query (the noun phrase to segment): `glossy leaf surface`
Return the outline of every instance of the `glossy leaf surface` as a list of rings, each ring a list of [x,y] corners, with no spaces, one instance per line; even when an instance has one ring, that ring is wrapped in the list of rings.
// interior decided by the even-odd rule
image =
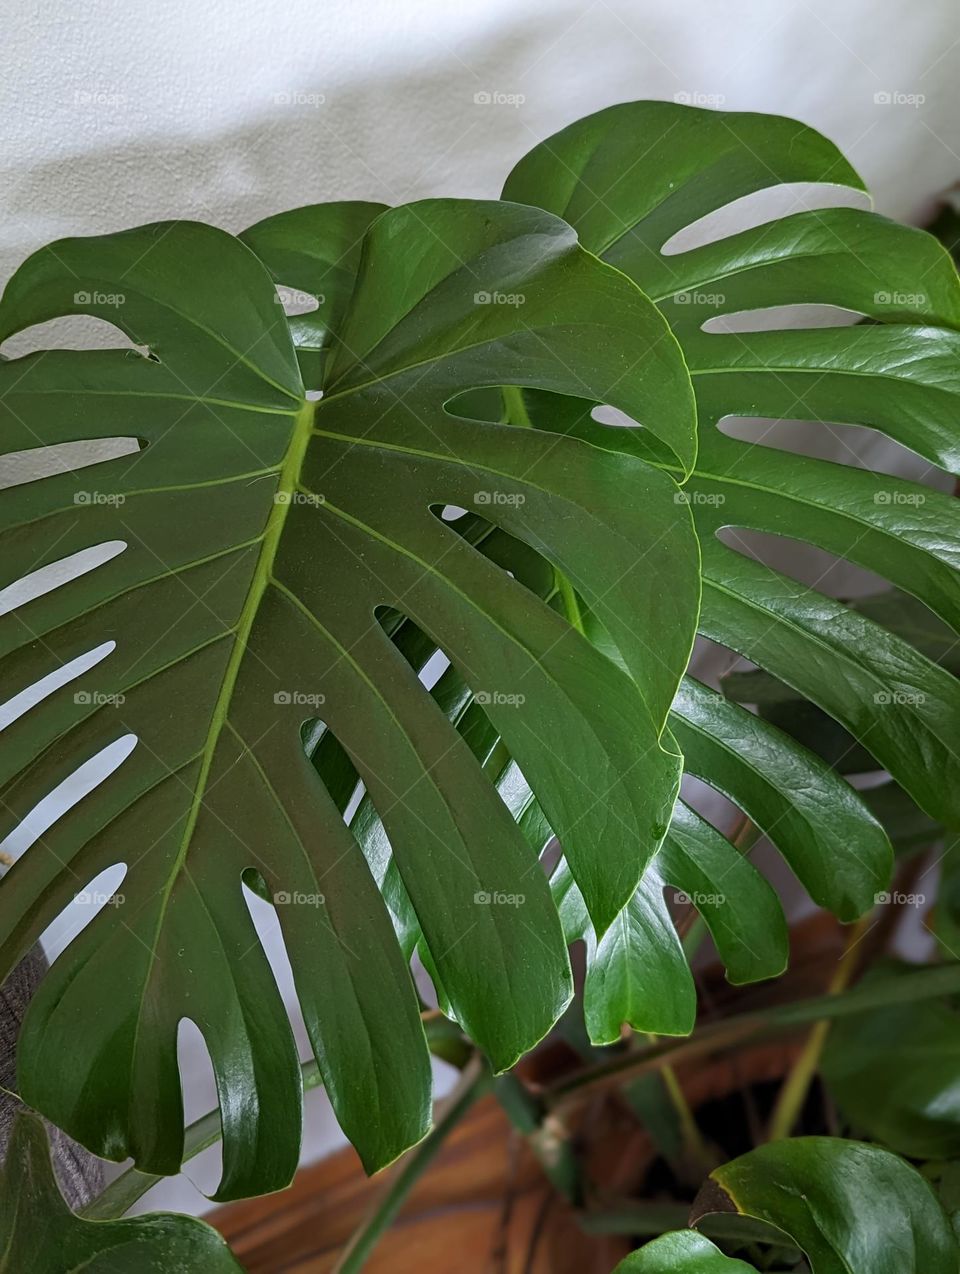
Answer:
[[[928,1183],[907,1163],[879,1147],[827,1137],[806,1137],[766,1144],[715,1170],[692,1208],[694,1220],[714,1212],[733,1212],[773,1225],[788,1235],[807,1255],[813,1274],[955,1274],[960,1253],[948,1220]]]
[[[630,282],[581,250],[562,221],[528,208],[441,199],[387,212],[367,228],[351,293],[331,286],[343,335],[322,365],[321,401],[307,397],[284,314],[267,271],[249,249],[222,231],[184,222],[53,245],[21,266],[0,303],[0,337],[77,309],[108,320],[147,350],[47,351],[0,363],[5,448],[135,435],[140,452],[18,487],[4,497],[5,583],[109,540],[127,546],[108,562],[6,615],[0,630],[5,681],[15,693],[110,640],[102,660],[25,713],[4,732],[0,754],[8,828],[110,744],[137,739],[131,757],[43,834],[6,876],[0,951],[7,968],[72,897],[109,866],[126,864],[122,888],[51,970],[29,1011],[19,1058],[24,1097],[91,1148],[151,1172],[176,1172],[183,1142],[175,1031],[183,1016],[197,1022],[212,1056],[224,1121],[223,1199],[277,1187],[290,1180],[299,1147],[300,1078],[295,1044],[241,890],[243,876],[274,902],[314,1050],[338,1118],[371,1170],[422,1137],[429,1123],[429,1065],[412,981],[373,875],[306,752],[305,740],[321,720],[349,756],[388,833],[397,872],[453,1011],[499,1069],[510,1065],[548,1030],[570,996],[569,962],[549,888],[525,839],[463,741],[392,643],[383,624],[399,613],[420,627],[477,693],[565,842],[568,859],[600,932],[617,915],[664,836],[679,781],[680,758],[662,729],[693,640],[699,593],[697,541],[673,480],[642,462],[601,452],[574,439],[454,416],[443,405],[465,390],[522,379],[543,389],[612,400],[652,423],[683,464],[693,463],[693,401],[680,352],[658,312]],[[444,523],[439,512],[449,504],[481,506],[487,518],[540,551],[613,613],[631,674],[613,666],[574,628]],[[523,895],[522,910],[483,904],[497,894]],[[523,307],[488,297],[523,293]]]
[[[53,1171],[46,1131],[37,1116],[22,1112],[17,1117],[0,1176],[0,1273],[14,1274],[132,1274],[243,1274],[222,1237],[211,1227],[197,1218],[170,1214],[150,1214],[131,1219],[102,1222],[85,1221],[73,1214],[61,1195]]]
[[[861,210],[841,208],[795,212],[695,247],[675,235],[744,196],[788,182],[832,183],[863,189],[859,177],[832,144],[808,127],[779,117],[700,110],[668,103],[642,102],[609,108],[568,127],[520,160],[503,193],[565,215],[586,245],[629,275],[657,300],[678,336],[692,373],[702,428],[697,468],[685,492],[695,515],[705,557],[701,632],[776,675],[843,725],[932,817],[956,827],[960,815],[956,724],[960,717],[957,680],[877,619],[861,616],[753,558],[742,533],[756,531],[812,545],[876,572],[915,596],[957,631],[960,608],[957,568],[960,545],[960,507],[955,500],[915,483],[773,448],[766,441],[728,436],[719,425],[733,417],[762,417],[799,423],[839,422],[873,428],[944,469],[956,469],[960,451],[960,287],[951,261],[935,239]],[[533,418],[608,447],[633,451],[672,466],[656,438],[599,424],[584,412],[547,400]],[[870,324],[797,329],[769,319],[775,330],[735,330],[719,321],[748,312],[811,304],[838,307],[869,317]]]

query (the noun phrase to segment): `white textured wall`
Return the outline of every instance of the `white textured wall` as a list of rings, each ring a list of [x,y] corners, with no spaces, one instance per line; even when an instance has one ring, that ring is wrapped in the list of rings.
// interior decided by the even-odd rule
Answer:
[[[508,167],[537,140],[576,117],[618,100],[690,93],[721,96],[727,108],[780,111],[800,116],[838,141],[876,189],[882,211],[908,218],[928,194],[954,181],[960,167],[957,104],[948,91],[959,75],[957,0],[682,0],[254,0],[57,0],[38,6],[4,0],[0,203],[0,273],[5,276],[26,251],[58,235],[97,232],[170,216],[200,216],[234,230],[269,212],[313,200],[363,196],[391,202],[440,193],[494,196]],[[926,96],[921,107],[875,105],[874,94],[885,91]],[[479,91],[524,95],[523,106],[474,104]]]
[[[620,100],[651,97],[793,114],[820,128],[841,145],[874,188],[880,210],[907,220],[960,175],[957,97],[960,28],[956,0],[724,0],[339,0],[207,0],[54,1],[36,7],[4,0],[0,127],[0,280],[33,248],[62,235],[101,232],[172,216],[197,217],[236,230],[273,211],[318,200],[360,196],[394,202],[435,194],[495,196],[510,165],[536,141],[582,114]],[[184,1053],[189,1105],[195,1115],[213,1103],[212,1080],[193,1035]],[[322,1099],[309,1102],[307,1154],[316,1155],[338,1136]],[[204,1201],[186,1182],[165,1183],[149,1196],[151,1205],[202,1208]],[[477,93],[522,97],[521,104],[476,104]],[[924,100],[877,103],[876,94]]]

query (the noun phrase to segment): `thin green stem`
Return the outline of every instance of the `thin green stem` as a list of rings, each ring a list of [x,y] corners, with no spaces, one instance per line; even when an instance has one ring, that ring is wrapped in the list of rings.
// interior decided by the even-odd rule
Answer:
[[[532,428],[533,424],[528,412],[521,387],[515,386],[502,386],[501,390],[505,409],[507,423],[520,427]]]
[[[431,1133],[402,1160],[385,1191],[353,1235],[347,1247],[334,1268],[333,1274],[354,1274],[362,1268],[386,1229],[391,1225],[417,1181],[436,1155],[446,1138],[472,1106],[491,1086],[492,1078],[488,1065],[479,1055],[475,1055],[465,1068]]]
[[[900,1003],[915,1002],[960,992],[960,961],[943,965],[927,966],[905,975],[861,985],[840,995],[823,995],[772,1007],[758,1012],[744,1013],[703,1026],[690,1038],[666,1041],[637,1053],[618,1057],[555,1084],[544,1093],[544,1100],[550,1107],[568,1103],[598,1089],[619,1085],[627,1077],[661,1070],[664,1065],[690,1059],[736,1045],[752,1037],[780,1034],[825,1018],[835,1018]]]
[[[830,1026],[827,1020],[819,1020],[812,1028],[801,1052],[788,1073],[780,1090],[771,1117],[768,1136],[771,1141],[787,1138],[798,1120],[817,1070]],[[847,987],[856,969],[858,961],[857,946],[870,927],[872,911],[859,920],[849,933],[842,957],[828,987],[827,995],[833,997],[840,995]]]
[[[711,1163],[708,1149],[691,1108],[681,1087],[673,1066],[667,1064],[662,1067],[661,1078],[668,1097],[676,1112],[679,1122],[685,1157],[691,1165],[703,1170],[699,1175],[704,1175],[716,1162]]]
[[[513,1126],[526,1140],[546,1176],[556,1190],[576,1206],[581,1202],[582,1194],[578,1162],[568,1131],[561,1121],[546,1111],[542,1103],[513,1072],[506,1072],[494,1080],[494,1095]]]
[[[565,613],[569,623],[579,632],[585,636],[585,629],[578,599],[572,585],[565,575],[555,569],[555,575],[557,587],[563,602]]]

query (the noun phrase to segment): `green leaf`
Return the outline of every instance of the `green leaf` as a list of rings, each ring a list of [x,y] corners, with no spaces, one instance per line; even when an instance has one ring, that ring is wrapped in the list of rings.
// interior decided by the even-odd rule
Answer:
[[[855,1130],[901,1154],[920,1159],[960,1157],[960,1014],[941,1000],[906,1003],[877,1012],[860,1014],[834,1022],[827,1040],[820,1068],[828,1089]]]
[[[710,1240],[694,1231],[687,1230],[664,1234],[630,1255],[616,1267],[614,1274],[754,1274],[754,1268],[741,1261],[724,1255]]]
[[[536,388],[612,401],[655,426],[685,464],[692,460],[694,409],[682,357],[660,315],[632,283],[582,250],[562,221],[529,208],[441,199],[394,210],[372,220],[355,263],[356,283],[334,279],[339,336],[322,359],[321,401],[308,400],[273,280],[248,248],[223,232],[185,221],[51,246],[20,267],[0,303],[0,338],[67,312],[106,318],[146,350],[48,351],[0,363],[0,426],[6,450],[102,437],[138,437],[140,453],[20,486],[4,497],[3,550],[10,581],[105,541],[127,544],[111,561],[7,614],[0,625],[6,684],[23,689],[110,638],[117,648],[7,728],[0,757],[6,825],[12,828],[77,769],[117,742],[138,740],[125,763],[48,828],[5,877],[0,960],[7,969],[81,888],[114,863],[127,864],[121,891],[54,965],[29,1009],[19,1056],[23,1096],[92,1150],[161,1174],[178,1170],[184,1137],[175,1033],[184,1016],[198,1024],[212,1057],[224,1127],[223,1199],[280,1187],[292,1177],[299,1147],[300,1075],[294,1039],[242,894],[241,879],[274,901],[311,1041],[337,1116],[369,1170],[382,1166],[424,1135],[429,1123],[430,1069],[410,973],[374,878],[341,815],[352,766],[381,818],[396,870],[453,1013],[502,1070],[547,1032],[571,995],[569,963],[550,890],[522,833],[462,739],[388,637],[398,615],[415,624],[489,703],[486,710],[558,832],[599,932],[617,915],[666,832],[681,769],[664,721],[692,644],[699,594],[697,541],[673,480],[641,461],[600,451],[572,438],[456,417],[444,405],[464,391],[520,379]],[[608,611],[632,675],[613,666],[577,630],[438,517],[445,505],[481,507],[486,522],[530,544]],[[326,728],[348,760],[327,790],[305,752]],[[476,302],[477,288],[523,299],[523,305]],[[523,897],[522,909],[477,904],[498,893]],[[307,254],[319,282],[333,256]]]
[[[782,451],[722,434],[719,422],[737,416],[803,421],[837,421],[876,429],[939,466],[956,469],[960,454],[957,414],[960,386],[960,286],[948,256],[932,237],[853,209],[794,213],[695,249],[677,251],[668,241],[700,218],[754,191],[786,182],[831,182],[862,189],[860,179],[830,142],[800,123],[768,116],[697,110],[668,103],[637,103],[609,108],[570,126],[522,159],[506,182],[504,194],[565,215],[587,247],[631,276],[659,303],[681,342],[695,385],[702,440],[695,472],[685,490],[702,539],[704,587],[700,632],[766,669],[842,724],[932,817],[956,827],[960,818],[960,776],[953,724],[960,709],[958,682],[896,634],[741,553],[740,529],[804,541],[885,576],[931,609],[956,631],[960,625],[960,505],[928,487]],[[858,326],[754,331],[704,331],[706,320],[779,305],[812,304],[844,307],[874,320]],[[586,411],[548,400],[531,406],[532,421],[675,468],[672,461],[648,433],[599,425]]]
[[[778,975],[786,965],[788,949],[785,919],[774,891],[733,844],[679,801],[667,837],[635,894],[599,944],[572,875],[562,860],[551,879],[567,941],[586,939],[585,1017],[593,1043],[612,1042],[625,1021],[637,1030],[664,1035],[686,1034],[694,1027],[696,990],[662,890],[668,883],[688,896],[706,920],[732,983],[745,983]],[[673,732],[684,737],[685,766],[744,807],[782,853],[815,899],[846,919],[871,906],[889,878],[891,848],[862,798],[817,758],[771,726],[685,676],[670,719]],[[448,669],[433,692],[487,771],[537,853],[552,833],[523,775],[502,746],[496,732],[454,669]],[[401,891],[382,826],[365,798],[353,824],[388,902],[405,951],[415,948],[420,933]],[[525,546],[500,534],[479,540],[477,546],[554,604],[557,598],[555,579]],[[432,646],[409,633],[394,637],[419,671],[432,652]],[[588,609],[583,616],[588,635],[613,660],[623,664],[621,655]],[[322,774],[337,760],[316,757]],[[452,1010],[438,988],[444,1012]]]
[[[806,1137],[766,1144],[715,1170],[692,1207],[693,1222],[714,1212],[732,1212],[774,1225],[790,1236],[807,1255],[813,1274],[956,1274],[960,1252],[949,1223],[929,1185],[912,1167],[888,1152],[874,1146],[825,1137]]]
[[[57,1271],[61,1274],[182,1274],[203,1269],[204,1274],[235,1274],[242,1269],[219,1234],[205,1222],[191,1217],[163,1213],[107,1222],[86,1221],[74,1215],[62,1197],[54,1176],[46,1132],[38,1117],[23,1111],[17,1116],[0,1177],[0,1273],[25,1274],[29,1271]]]
[[[884,830],[869,812],[859,794],[823,762],[770,725],[687,676],[675,703],[670,724],[684,752],[686,768],[735,802],[775,844],[814,901],[848,922],[869,909],[890,878],[892,855]]]
[[[272,216],[250,227],[239,237],[268,265],[282,284],[287,277],[296,278],[298,289],[303,295],[295,298],[300,309],[308,297],[317,301],[317,308],[291,317],[288,324],[305,384],[318,385],[322,382],[324,357],[331,349],[346,316],[354,290],[365,235],[372,222],[387,209],[385,205],[357,200],[309,206]]]
[[[588,971],[584,989],[585,1020],[591,1041],[598,1045],[617,1041],[623,1021],[638,1031],[662,1035],[688,1035],[695,1024],[697,998],[693,978],[664,897],[664,886],[673,884],[701,913],[714,939],[731,983],[740,984],[778,975],[786,966],[788,954],[787,928],[777,896],[769,884],[729,841],[688,807],[678,801],[665,843],[645,874],[637,892],[598,944],[578,890],[562,861],[551,880],[568,941],[586,938]]]

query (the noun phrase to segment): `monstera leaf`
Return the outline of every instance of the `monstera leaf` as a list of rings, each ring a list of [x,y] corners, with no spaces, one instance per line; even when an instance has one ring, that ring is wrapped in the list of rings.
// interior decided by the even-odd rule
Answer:
[[[63,1274],[173,1274],[202,1270],[206,1274],[242,1274],[242,1269],[219,1234],[204,1222],[192,1217],[156,1213],[133,1219],[102,1222],[86,1221],[74,1215],[61,1195],[54,1176],[45,1128],[37,1117],[22,1111],[17,1117],[4,1164],[0,1170],[0,1274],[24,1274],[55,1270]]]
[[[557,864],[551,882],[567,941],[586,940],[588,970],[584,990],[585,1023],[595,1044],[615,1041],[622,1021],[641,1031],[667,1035],[689,1034],[697,1013],[694,981],[674,926],[663,886],[672,884],[703,916],[734,984],[774,977],[784,969],[788,954],[787,928],[777,895],[739,849],[685,804],[678,801],[666,839],[634,895],[598,944],[582,895],[564,859]],[[685,763],[736,799],[761,823],[814,899],[847,919],[870,906],[890,867],[887,840],[859,796],[820,759],[771,726],[685,676],[669,717],[675,734],[687,733]],[[520,768],[455,668],[448,667],[431,692],[483,766],[535,852],[543,851],[553,832]],[[409,953],[419,946],[447,1012],[454,1013],[426,950],[381,822],[368,795],[348,815],[386,900],[404,950]],[[553,606],[564,606],[553,570],[529,547],[465,514],[451,523],[510,574]],[[349,758],[328,734],[315,741],[314,763],[344,809],[357,783]],[[422,672],[436,652],[430,639],[408,622],[396,629],[394,641],[411,665]],[[610,657],[619,661],[619,652],[608,646]]]
[[[956,680],[880,615],[855,612],[738,553],[715,537],[727,524],[803,540],[890,575],[956,624],[959,515],[955,503],[925,487],[728,438],[715,427],[728,416],[761,414],[867,424],[945,464],[956,454],[960,293],[949,259],[930,237],[851,208],[798,213],[692,251],[663,255],[660,248],[683,227],[749,193],[787,181],[863,184],[831,143],[791,120],[703,111],[660,102],[612,108],[571,127],[532,152],[509,177],[504,195],[564,213],[588,247],[641,283],[663,308],[688,356],[704,426],[694,478],[676,497],[690,505],[703,537],[705,598],[701,632],[770,668],[853,731],[935,817],[956,820],[960,805],[936,775],[956,765],[952,726],[960,701]],[[768,977],[782,970],[787,948],[781,912],[771,892],[734,847],[690,811],[678,806],[674,829],[629,905],[605,933],[596,934],[573,873],[563,864],[553,878],[568,935],[588,942],[587,1017],[596,1043],[615,1038],[620,1021],[663,1034],[690,1030],[696,997],[662,891],[670,883],[700,906],[734,980]],[[892,852],[877,813],[818,757],[777,729],[687,677],[669,721],[690,772],[725,794],[775,843],[813,898],[848,922],[868,909],[888,882]],[[344,279],[359,261],[352,247],[371,214],[367,205],[342,204],[282,215],[252,228],[244,236],[284,284],[323,296],[328,305],[294,324],[300,358],[314,368],[323,357]],[[569,433],[618,454],[630,453],[681,478],[684,470],[651,430],[613,428],[593,420],[591,405],[527,389],[498,397],[460,399],[460,411]],[[811,301],[873,315],[872,325],[738,334],[700,331],[706,318]],[[418,931],[376,814],[367,804],[355,823],[405,944],[416,946]],[[556,605],[628,672],[605,603],[557,590],[550,570],[540,573]],[[550,819],[521,798],[523,772],[493,733],[481,741],[488,765],[533,836],[549,837]],[[399,626],[394,636],[418,668],[426,667],[435,648]],[[454,714],[465,714],[470,696],[454,671],[441,687]],[[469,513],[451,522],[466,539],[481,539],[485,529]],[[314,756],[321,772],[342,763],[327,743]]]
[[[956,738],[960,693],[957,680],[901,636],[751,557],[741,533],[755,531],[812,545],[876,572],[917,598],[956,630],[960,619],[960,507],[954,499],[909,481],[775,449],[763,442],[731,437],[719,426],[733,416],[872,427],[942,469],[956,469],[959,456],[960,290],[953,264],[935,239],[867,212],[844,208],[797,212],[684,251],[670,242],[679,232],[745,195],[783,183],[824,182],[862,189],[860,178],[832,145],[812,130],[790,120],[649,102],[613,107],[570,126],[523,158],[506,181],[505,197],[539,205],[566,217],[585,246],[629,275],[657,301],[681,342],[695,385],[702,439],[695,473],[686,490],[702,542],[704,591],[700,632],[772,673],[841,723],[931,816],[953,827],[960,818],[960,777]],[[529,403],[533,422],[646,458],[672,472],[676,465],[649,430],[626,431],[596,422],[589,412],[554,398]],[[703,330],[738,313],[807,304],[839,307],[872,320],[858,325],[759,331]]]
[[[955,627],[960,513],[955,502],[927,487],[730,438],[717,427],[726,417],[759,416],[868,425],[945,467],[960,453],[956,416],[960,389],[960,290],[950,261],[933,239],[868,213],[845,208],[798,212],[693,250],[663,253],[675,233],[745,195],[786,182],[827,182],[862,189],[862,182],[833,145],[813,131],[787,119],[699,110],[661,102],[614,107],[573,125],[535,149],[510,175],[503,194],[565,215],[586,246],[635,279],[658,302],[679,338],[691,369],[703,428],[694,478],[677,497],[690,504],[703,540],[705,592],[700,631],[761,665],[837,720],[846,740],[869,750],[931,818],[956,825],[960,810],[957,793],[954,730],[960,698],[956,680],[882,613],[854,612],[737,551],[716,535],[727,528],[757,530],[818,546],[888,576]],[[615,925],[597,939],[573,877],[564,865],[554,878],[568,934],[589,940],[588,1013],[597,1040],[613,1038],[619,1020],[666,1034],[691,1028],[694,993],[661,892],[667,882],[700,901],[734,978],[771,976],[786,954],[779,909],[735,849],[686,811],[687,849],[694,826],[699,857],[682,864],[672,837]],[[690,772],[726,794],[775,842],[814,899],[848,921],[865,911],[889,880],[890,848],[877,816],[822,761],[779,731],[688,679],[670,720]],[[303,364],[321,358],[346,274],[357,265],[353,245],[370,215],[368,205],[328,205],[269,220],[245,236],[283,282],[334,300],[295,333]],[[470,400],[470,411],[578,436],[603,449],[635,455],[681,478],[684,471],[653,431],[601,425],[586,403],[526,390],[520,399]],[[845,308],[875,320],[858,326],[737,333],[700,330],[707,319],[808,302]],[[363,835],[399,928],[409,944],[417,939],[384,835],[366,814]],[[554,600],[615,661],[624,665],[606,608],[566,591]],[[490,737],[485,744],[512,790],[523,767],[512,771]],[[467,539],[478,532],[469,515],[453,523]],[[336,763],[332,752],[319,749],[318,767]],[[432,653],[428,642],[417,653],[423,667]]]
[[[696,1232],[688,1230],[664,1234],[629,1256],[616,1267],[614,1274],[754,1274],[754,1267],[723,1254],[710,1240]]]
[[[715,1170],[692,1205],[694,1223],[709,1223],[717,1213],[748,1218],[770,1229],[771,1241],[780,1233],[806,1254],[812,1274],[954,1274],[960,1254],[950,1223],[927,1182],[915,1170],[895,1156],[874,1146],[823,1137],[808,1137],[764,1145]],[[667,1233],[629,1256],[617,1266],[616,1274],[746,1274],[755,1267],[725,1254],[695,1230]]]
[[[806,1137],[766,1144],[714,1170],[694,1203],[691,1216],[694,1224],[714,1213],[733,1213],[771,1225],[789,1236],[807,1256],[813,1274],[955,1274],[960,1254],[950,1223],[927,1182],[916,1170],[894,1155],[875,1146],[827,1137]]]
[[[183,1017],[200,1026],[217,1077],[224,1136],[222,1199],[283,1186],[296,1168],[301,1097],[297,1049],[243,895],[243,881],[273,899],[314,1050],[338,1118],[369,1169],[384,1165],[427,1130],[431,1077],[412,979],[375,879],[342,816],[343,793],[323,784],[306,753],[325,735],[344,753],[382,821],[399,881],[451,1009],[498,1069],[507,1067],[550,1028],[571,994],[569,965],[558,915],[535,854],[464,741],[390,639],[402,619],[447,655],[536,793],[601,935],[633,894],[670,821],[682,762],[664,723],[692,645],[699,595],[698,554],[690,513],[670,475],[567,436],[458,416],[454,399],[511,382],[616,405],[654,431],[685,473],[695,461],[695,419],[688,375],[669,327],[633,283],[580,248],[563,221],[528,207],[445,199],[364,216],[353,266],[326,284],[337,319],[337,341],[314,319],[317,380],[305,387],[272,278],[249,248],[223,232],[185,221],[53,245],[26,261],[0,302],[0,339],[61,314],[87,312],[120,328],[140,349],[43,352],[0,362],[0,422],[6,451],[116,437],[137,439],[139,452],[23,485],[5,494],[2,539],[7,582],[29,575],[36,596],[2,620],[3,675],[14,692],[39,682],[47,694],[6,729],[0,754],[7,826],[30,815],[36,840],[4,878],[0,949],[7,970],[58,912],[105,869],[124,863],[123,886],[54,965],[30,1008],[19,1053],[23,1097],[92,1149],[161,1174],[178,1170],[184,1134],[175,1036]],[[606,658],[578,629],[442,519],[449,505],[482,509],[485,524],[533,547],[562,579],[603,612],[629,674]],[[55,589],[47,567],[66,561],[86,569]],[[114,555],[93,570],[84,552],[107,543]],[[91,767],[115,762],[126,759],[95,787]]]

